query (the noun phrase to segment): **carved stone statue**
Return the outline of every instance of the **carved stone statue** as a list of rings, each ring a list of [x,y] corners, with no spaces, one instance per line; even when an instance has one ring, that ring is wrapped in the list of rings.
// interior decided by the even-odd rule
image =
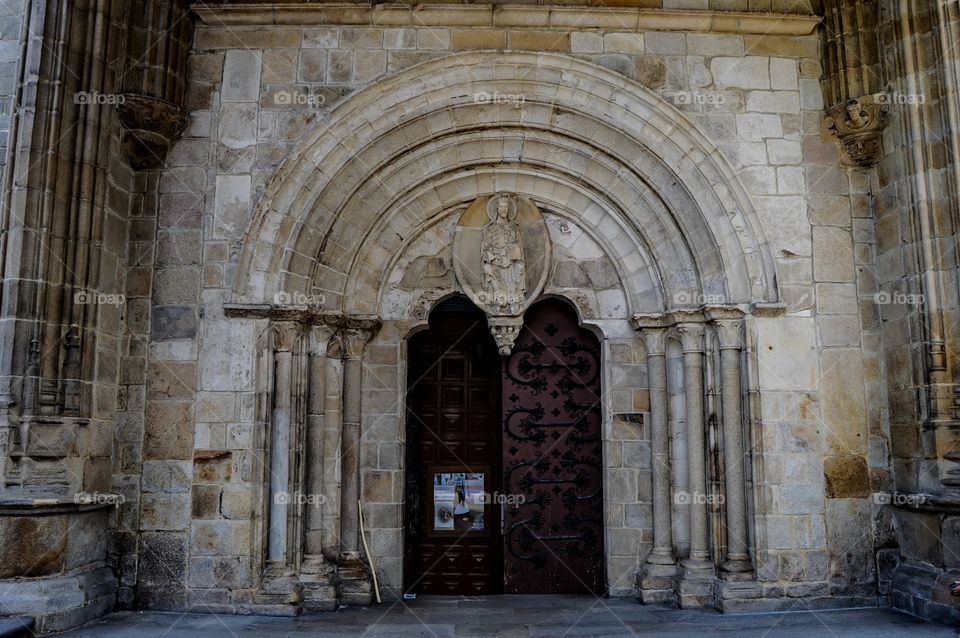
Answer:
[[[489,222],[482,229],[481,253],[483,273],[483,290],[481,294],[486,303],[501,308],[515,307],[523,303],[526,295],[526,270],[522,238],[519,225],[515,220],[517,213],[517,203],[507,194],[501,193],[491,200],[488,210]]]

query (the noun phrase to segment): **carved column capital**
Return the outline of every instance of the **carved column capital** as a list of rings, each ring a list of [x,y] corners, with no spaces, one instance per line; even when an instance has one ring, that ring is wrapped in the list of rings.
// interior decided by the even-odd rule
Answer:
[[[339,321],[336,321],[337,317],[329,316],[329,321],[325,318],[318,323],[314,323],[310,328],[310,351],[312,355],[323,357],[327,355],[329,343],[332,337],[336,334],[339,329]]]
[[[744,325],[743,318],[746,314],[736,306],[710,306],[705,311],[705,316],[715,324],[720,349],[742,349],[744,344]]]
[[[294,345],[297,337],[301,330],[301,326],[294,322],[283,321],[271,323],[271,330],[276,352],[290,352]]]
[[[379,318],[348,316],[342,319],[343,354],[345,359],[360,359],[367,343],[374,335],[381,325]]]
[[[744,324],[742,320],[738,319],[716,321],[717,335],[720,349],[734,349],[738,350],[743,348],[744,344]]]
[[[648,356],[665,356],[666,352],[667,332],[667,328],[645,328],[641,330],[644,341],[646,351]]]
[[[827,110],[824,124],[829,131],[835,134],[851,162],[862,167],[870,167],[881,158],[881,135],[886,122],[888,107],[885,99],[886,94],[881,93],[853,98],[834,106]]]
[[[705,330],[704,324],[699,322],[685,322],[677,325],[677,333],[680,338],[682,349],[684,353],[694,352],[699,353],[703,353],[703,338]]]

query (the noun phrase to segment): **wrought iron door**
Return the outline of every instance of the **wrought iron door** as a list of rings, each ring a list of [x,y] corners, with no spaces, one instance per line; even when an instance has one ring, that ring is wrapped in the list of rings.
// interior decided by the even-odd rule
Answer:
[[[502,388],[504,493],[508,500],[503,513],[505,593],[604,593],[602,482],[601,397],[601,357],[599,341],[593,334],[579,326],[574,310],[559,300],[545,300],[529,309],[512,354],[504,359]],[[512,495],[522,495],[523,503],[509,503]]]

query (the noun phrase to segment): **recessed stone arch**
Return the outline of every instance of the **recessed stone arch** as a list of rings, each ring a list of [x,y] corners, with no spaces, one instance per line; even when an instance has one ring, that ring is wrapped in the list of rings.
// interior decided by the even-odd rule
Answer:
[[[585,221],[597,215],[599,231],[605,224],[609,242],[619,245],[618,257],[643,261],[659,294],[659,310],[668,310],[702,294],[726,303],[776,302],[776,280],[770,251],[749,198],[718,149],[681,114],[650,91],[606,69],[561,55],[512,52],[495,55],[484,53],[456,55],[413,67],[354,96],[332,112],[330,120],[310,133],[269,184],[257,208],[244,245],[233,297],[239,302],[269,302],[278,291],[324,292],[329,309],[351,311],[350,305],[371,296],[344,295],[350,290],[380,296],[380,290],[367,290],[371,267],[390,264],[409,232],[467,198],[510,187],[511,178],[528,182],[529,195],[549,209],[577,214],[554,194],[565,188]],[[477,95],[522,95],[523,104],[490,103]],[[650,300],[634,292],[627,297],[632,311],[650,310]]]

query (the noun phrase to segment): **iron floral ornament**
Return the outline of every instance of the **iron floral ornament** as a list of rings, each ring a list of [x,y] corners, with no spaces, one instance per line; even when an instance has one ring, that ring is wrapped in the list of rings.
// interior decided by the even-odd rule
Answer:
[[[510,193],[501,192],[478,198],[462,213],[455,232],[453,248],[453,267],[458,282],[471,301],[484,311],[501,356],[509,355],[522,325],[523,313],[542,291],[547,278],[551,252],[551,243],[547,226],[542,214],[534,203],[525,197]]]

